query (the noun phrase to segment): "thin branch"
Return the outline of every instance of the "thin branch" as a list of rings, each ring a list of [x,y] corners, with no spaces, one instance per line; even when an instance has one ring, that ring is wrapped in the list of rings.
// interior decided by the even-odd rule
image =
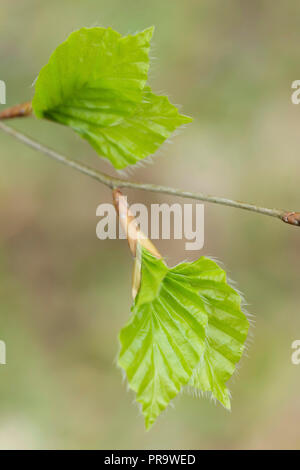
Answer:
[[[64,156],[19,132],[1,122],[0,123],[0,129],[11,136],[32,148],[91,177],[112,189],[121,188],[128,188],[165,194],[202,201],[238,208],[277,218],[288,224],[296,226],[300,226],[300,212],[286,211],[278,209],[273,209],[262,207],[256,205],[238,201],[220,197],[196,192],[184,191],[170,187],[152,184],[135,182],[117,178],[108,175],[76,161],[71,158]]]

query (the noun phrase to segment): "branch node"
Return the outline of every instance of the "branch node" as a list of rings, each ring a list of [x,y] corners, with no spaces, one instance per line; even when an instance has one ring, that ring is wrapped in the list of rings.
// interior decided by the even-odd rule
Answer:
[[[300,226],[300,212],[286,212],[282,214],[281,219],[284,222],[288,224],[296,226]]]
[[[0,120],[9,119],[20,117],[26,117],[32,114],[32,105],[31,101],[23,103],[22,103],[6,109],[1,112],[0,113]]]

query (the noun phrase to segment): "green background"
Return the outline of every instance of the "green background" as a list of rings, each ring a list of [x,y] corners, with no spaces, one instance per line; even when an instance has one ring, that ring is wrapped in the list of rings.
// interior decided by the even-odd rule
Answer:
[[[143,420],[115,362],[119,346],[116,335],[129,317],[132,261],[126,241],[101,241],[96,238],[96,208],[100,203],[112,201],[110,191],[96,182],[56,163],[1,134],[0,141],[0,337],[7,344],[7,366],[0,365],[0,448],[108,448],[112,449],[151,448],[205,449],[212,448],[300,448],[300,367],[291,364],[291,343],[300,337],[299,286],[299,230],[274,219],[221,206],[205,205],[205,248],[199,252],[185,252],[184,241],[161,241],[156,244],[171,265],[185,259],[193,260],[204,254],[221,260],[244,294],[255,321],[247,354],[231,383],[232,413],[206,399],[197,399],[183,393],[147,434],[144,430]],[[0,7],[0,79],[7,83],[7,104],[12,105],[33,98],[31,84],[55,47],[72,31],[83,26],[111,26],[125,35],[155,24],[150,82],[154,91],[167,93],[173,103],[181,103],[183,112],[194,117],[194,122],[172,139],[172,145],[165,144],[150,164],[126,173],[136,180],[158,183],[245,200],[266,206],[300,210],[299,188],[300,108],[291,103],[291,83],[300,77],[299,44],[299,2],[190,0],[110,1],[91,0],[13,1],[2,0]],[[98,158],[89,145],[65,127],[29,118],[9,123],[44,143],[114,175],[111,165]],[[127,190],[130,202],[188,202],[179,199]]]

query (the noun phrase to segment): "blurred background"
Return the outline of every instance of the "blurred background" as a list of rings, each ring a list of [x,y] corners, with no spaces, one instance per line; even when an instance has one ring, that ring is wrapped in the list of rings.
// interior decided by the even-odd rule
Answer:
[[[96,207],[103,202],[111,202],[111,191],[89,178],[61,165],[2,134],[0,134],[0,337],[7,344],[7,365],[0,365],[0,448],[5,449],[135,449],[159,448],[182,449],[279,449],[300,447],[300,368],[291,363],[291,343],[300,337],[299,284],[300,231],[275,219],[220,206],[205,204],[205,248],[199,252],[185,252],[184,241],[160,241],[156,244],[171,265],[183,260],[209,255],[221,260],[244,294],[255,321],[248,353],[230,384],[232,403],[231,413],[207,400],[181,394],[148,434],[144,430],[143,419],[115,364],[119,346],[117,336],[129,317],[132,261],[126,241],[101,241],[96,238]],[[31,84],[55,48],[74,30],[84,26],[110,26],[125,35],[155,24],[150,81],[153,91],[167,93],[173,103],[180,103],[182,112],[194,117],[194,122],[163,146],[152,163],[127,174],[136,180],[163,184],[253,202],[264,206],[300,210],[299,183],[300,159],[300,107],[291,103],[291,82],[300,78],[299,23],[299,1],[243,0],[215,1],[145,0],[53,0],[49,2],[34,0],[2,0],[0,7],[0,79],[7,83],[7,106],[31,99],[34,92]],[[112,174],[114,169],[68,128],[29,117],[9,124],[59,151]],[[180,199],[134,191],[126,191],[130,202],[187,202]]]

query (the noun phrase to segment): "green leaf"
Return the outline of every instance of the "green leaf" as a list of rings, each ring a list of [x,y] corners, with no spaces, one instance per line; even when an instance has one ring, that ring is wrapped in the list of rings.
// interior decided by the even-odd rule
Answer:
[[[137,393],[137,402],[141,403],[147,430],[151,426],[160,413],[167,407],[172,398],[176,396],[183,385],[187,384],[204,351],[205,329],[207,322],[207,316],[203,308],[201,298],[189,289],[189,285],[179,282],[162,260],[158,260],[143,248],[142,253],[142,277],[141,286],[132,310],[132,315],[128,324],[121,331],[120,337],[121,347],[119,359],[119,364],[126,372],[130,387]]]
[[[188,384],[206,391],[210,390],[217,399],[227,405],[224,396],[229,397],[223,389],[225,383],[234,371],[234,365],[240,358],[248,328],[248,321],[240,309],[240,296],[227,284],[225,272],[213,261],[204,257],[192,263],[183,263],[173,268],[168,268],[163,261],[156,258],[142,247],[142,270],[140,290],[135,300],[129,322],[121,331],[120,336],[121,349],[118,363],[126,372],[130,388],[136,392],[136,399],[141,404],[147,430],[149,429],[159,415],[184,386]]]
[[[82,131],[82,136],[87,139],[97,152],[101,153],[107,157],[117,169],[122,169],[129,165],[135,164],[142,159],[154,153],[160,146],[173,132],[178,127],[183,124],[190,122],[190,118],[179,114],[177,108],[170,103],[167,97],[156,95],[152,93],[150,88],[146,86],[143,92],[143,97],[141,102],[137,106],[134,112],[125,119],[116,124],[102,129],[91,127],[86,131]]]
[[[192,121],[188,117],[180,115],[176,107],[171,104],[167,98],[155,95],[146,84],[149,66],[149,51],[153,28],[149,28],[140,33],[123,37],[110,28],[84,28],[71,34],[68,39],[57,48],[52,55],[49,62],[41,71],[36,83],[36,90],[33,102],[33,109],[37,117],[49,119],[68,126],[88,141],[100,155],[106,158],[118,169],[124,168],[154,153],[179,125]]]
[[[223,404],[225,408],[230,409],[230,395],[226,384],[235,371],[236,365],[239,361],[243,353],[249,327],[249,321],[241,309],[241,297],[227,282],[225,272],[213,260],[203,257],[193,263],[183,263],[174,268],[174,272],[187,279],[192,289],[200,295],[203,300],[208,320],[206,331],[206,345],[204,354],[194,372],[189,384],[196,389],[205,392],[212,392],[212,396]]]

